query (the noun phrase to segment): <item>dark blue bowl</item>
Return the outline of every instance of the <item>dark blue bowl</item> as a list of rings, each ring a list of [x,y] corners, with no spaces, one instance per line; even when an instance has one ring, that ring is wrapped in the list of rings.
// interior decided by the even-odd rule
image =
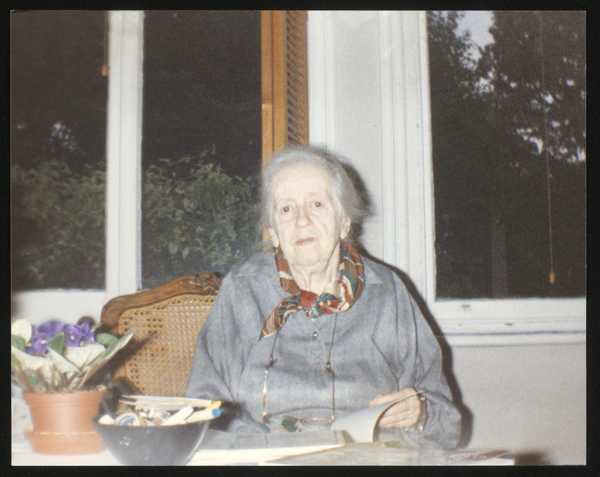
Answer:
[[[95,428],[101,436],[106,447],[113,456],[123,465],[155,466],[178,465],[184,465],[189,462],[199,447],[209,426],[210,421],[168,426],[134,426],[101,424],[97,422],[100,416],[94,419]]]

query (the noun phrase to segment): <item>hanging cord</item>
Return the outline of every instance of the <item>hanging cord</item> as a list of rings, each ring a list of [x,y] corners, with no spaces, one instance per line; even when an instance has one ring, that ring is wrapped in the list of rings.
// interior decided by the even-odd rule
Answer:
[[[267,387],[269,373],[271,369],[275,362],[274,356],[274,352],[276,344],[279,335],[280,327],[276,332],[273,341],[270,352],[269,358],[264,370],[264,374],[262,391],[261,396],[261,404],[262,408],[261,417],[263,423],[266,423],[268,420],[267,405],[268,385]]]
[[[332,327],[331,339],[328,351],[327,360],[325,366],[325,371],[330,374],[331,380],[331,422],[334,422],[336,417],[335,400],[335,374],[331,362],[332,349],[334,344],[338,313],[335,313],[334,316],[333,329]]]
[[[548,115],[548,110],[545,103],[546,101],[544,96],[545,92],[545,67],[544,44],[543,33],[544,35],[542,13],[538,12],[540,36],[541,72],[541,78],[543,113],[543,131],[544,135],[543,144],[543,152],[545,160],[546,174],[546,186],[547,204],[549,248],[549,265],[550,267],[548,279],[550,284],[554,285],[556,278],[554,267],[553,236],[552,211],[551,182],[551,177],[550,162],[548,152],[548,135],[547,131]]]
[[[332,352],[334,344],[337,323],[338,313],[334,313],[331,336],[331,340],[329,344],[324,370],[326,374],[329,374],[331,383],[331,410],[330,417],[325,419],[326,425],[330,425],[336,420],[335,393],[335,373],[331,361]],[[269,414],[267,411],[268,379],[270,371],[276,361],[274,355],[277,341],[281,327],[276,332],[272,343],[269,357],[264,369],[263,380],[263,384],[261,394],[261,408],[262,406],[261,417],[262,421],[265,425],[269,420]],[[322,422],[323,418],[306,418],[290,416],[284,416],[282,423],[283,427],[289,431],[293,431],[300,430],[303,424],[309,423]]]
[[[108,41],[109,37],[108,33],[109,27],[109,13],[105,11],[104,16],[104,27],[103,50],[103,63],[100,69],[100,73],[102,77],[108,77],[109,70],[108,65]]]

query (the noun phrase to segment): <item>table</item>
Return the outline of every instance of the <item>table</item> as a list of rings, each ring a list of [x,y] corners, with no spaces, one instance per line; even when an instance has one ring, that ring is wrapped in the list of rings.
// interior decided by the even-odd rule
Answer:
[[[504,450],[460,450],[447,452],[439,451],[420,451],[399,447],[393,443],[374,442],[360,444],[350,443],[341,433],[332,431],[250,435],[226,433],[210,429],[205,438],[200,449],[187,465],[194,466],[229,465],[514,465],[515,461],[514,456]],[[106,450],[95,454],[75,455],[47,455],[34,452],[24,435],[24,430],[32,425],[25,405],[12,398],[13,412],[12,441],[12,466],[116,466],[121,464]]]
[[[225,465],[301,465],[305,466],[316,465],[514,465],[514,459],[508,452],[501,450],[476,450],[466,449],[454,451],[419,451],[395,448],[381,443],[371,443],[367,444],[337,444],[261,449],[200,449],[187,465],[196,466]],[[113,466],[120,465],[112,455],[106,450],[95,454],[54,456],[36,453],[27,445],[12,445],[12,466]]]

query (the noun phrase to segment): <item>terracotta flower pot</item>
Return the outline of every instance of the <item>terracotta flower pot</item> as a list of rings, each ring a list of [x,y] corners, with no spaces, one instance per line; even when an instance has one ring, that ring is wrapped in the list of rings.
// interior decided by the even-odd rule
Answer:
[[[23,396],[30,409],[33,428],[25,433],[31,444],[34,451],[46,454],[82,454],[99,452],[104,448],[102,439],[93,426],[92,419],[99,414],[99,406],[106,390],[93,390],[91,391],[75,391],[67,393],[36,393],[26,392]]]

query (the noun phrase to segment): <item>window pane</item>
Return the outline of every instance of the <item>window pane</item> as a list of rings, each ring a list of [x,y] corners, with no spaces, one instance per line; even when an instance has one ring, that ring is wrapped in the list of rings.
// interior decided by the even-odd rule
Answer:
[[[145,15],[144,80],[143,183],[143,250],[142,273],[144,287],[152,287],[178,276],[204,271],[226,273],[232,265],[250,254],[257,245],[256,185],[261,163],[260,28],[260,12],[192,12],[156,11]]]
[[[49,288],[104,288],[105,250],[104,236],[105,194],[105,152],[107,81],[102,68],[105,56],[105,14],[100,12],[58,12],[39,11],[11,13],[11,205],[12,289]]]
[[[436,235],[437,296],[443,298],[533,297],[580,296],[585,294],[586,149],[585,106],[585,13],[573,11],[553,12],[445,12],[435,11],[428,14],[432,118]]]

